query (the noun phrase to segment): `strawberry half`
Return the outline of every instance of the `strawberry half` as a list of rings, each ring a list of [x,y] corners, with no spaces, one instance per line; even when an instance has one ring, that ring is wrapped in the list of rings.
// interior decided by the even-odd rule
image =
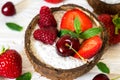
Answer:
[[[65,29],[73,31],[75,31],[74,26],[74,20],[77,16],[78,17],[81,25],[80,24],[81,28],[81,31],[84,31],[90,28],[92,28],[92,22],[90,18],[84,13],[80,10],[78,9],[74,9],[67,11],[64,15],[61,22],[61,27],[60,25],[61,29]]]
[[[0,76],[8,78],[16,78],[20,76],[22,71],[22,61],[21,57],[17,51],[10,49],[6,50],[6,51],[1,54],[3,55],[0,55]]]
[[[84,41],[81,46],[78,52],[80,56],[81,56],[86,59],[92,58],[100,49],[102,45],[102,41],[100,37],[99,36],[96,36],[92,37]],[[75,58],[79,58],[79,57],[76,53],[74,56]]]

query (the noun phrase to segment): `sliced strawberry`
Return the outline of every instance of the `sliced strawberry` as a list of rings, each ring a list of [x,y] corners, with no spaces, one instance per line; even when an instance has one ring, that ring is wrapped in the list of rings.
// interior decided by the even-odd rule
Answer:
[[[74,26],[74,20],[77,16],[79,19],[81,24],[80,27],[81,25],[81,30],[84,31],[92,27],[92,22],[88,16],[80,10],[78,9],[74,9],[67,11],[64,15],[61,22],[61,27],[60,25],[61,29],[67,29],[73,31],[75,31]]]
[[[83,58],[87,59],[92,58],[100,49],[102,45],[102,41],[100,37],[99,36],[95,36],[93,37],[92,37],[84,41],[81,46],[78,52],[80,56],[81,55]],[[74,56],[75,58],[79,58],[79,57],[76,53]]]

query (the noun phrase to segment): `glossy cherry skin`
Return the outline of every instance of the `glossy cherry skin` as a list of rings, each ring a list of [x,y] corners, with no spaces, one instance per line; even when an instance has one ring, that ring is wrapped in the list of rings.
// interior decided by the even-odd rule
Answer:
[[[14,6],[12,2],[8,2],[6,3],[2,6],[2,10],[1,10],[3,15],[8,16],[13,16],[16,12],[15,6]]]
[[[72,38],[72,37],[68,35],[65,35],[63,36],[57,41],[56,46],[59,56],[60,55],[64,57],[68,56],[72,56],[76,53],[70,48],[71,47],[77,51],[79,50],[80,46],[79,40],[76,38]],[[70,47],[67,46],[66,47],[66,43],[67,45],[68,43]]]
[[[101,74],[96,75],[93,79],[94,80],[110,80],[107,75],[101,73]]]

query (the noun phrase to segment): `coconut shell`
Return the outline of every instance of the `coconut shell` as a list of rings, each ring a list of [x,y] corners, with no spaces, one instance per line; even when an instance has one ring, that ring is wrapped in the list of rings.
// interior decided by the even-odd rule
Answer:
[[[78,67],[70,69],[59,69],[52,67],[51,67],[46,64],[42,62],[38,59],[36,57],[34,54],[34,52],[31,48],[31,37],[32,33],[35,28],[36,24],[38,24],[38,21],[40,17],[38,16],[40,15],[36,15],[32,20],[28,27],[27,28],[25,34],[25,50],[27,55],[35,70],[42,75],[53,80],[72,80],[90,71],[96,64],[100,59],[105,52],[108,46],[107,41],[107,35],[105,30],[103,27],[103,31],[100,36],[101,36],[102,40],[103,40],[103,44],[101,49],[100,50],[93,59],[93,60],[90,61],[90,62]],[[76,8],[83,10],[93,21],[95,24],[101,27],[103,26],[91,12],[86,9],[83,8],[83,7],[72,4],[66,4],[68,5],[63,5],[59,7],[51,8],[51,10],[54,14],[54,12],[58,12],[58,16],[59,16],[59,12],[57,11],[66,11],[71,9]]]
[[[104,13],[114,15],[116,14],[120,14],[120,3],[113,4],[109,4],[104,2],[100,0],[87,0],[89,4],[94,10],[95,13],[100,14],[106,14]]]

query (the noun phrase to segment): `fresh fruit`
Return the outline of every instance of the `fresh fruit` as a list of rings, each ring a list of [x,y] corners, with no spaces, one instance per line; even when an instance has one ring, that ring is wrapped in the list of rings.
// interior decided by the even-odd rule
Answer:
[[[50,12],[50,8],[46,6],[42,6],[39,14],[40,18],[38,22],[40,29],[35,30],[33,34],[33,35],[35,39],[43,42],[43,43],[52,45],[57,37],[57,31],[58,33],[56,26],[57,28],[57,23],[51,11]]]
[[[108,14],[102,14],[98,16],[98,18],[104,25],[107,31],[109,38],[109,44],[111,45],[116,44],[120,42],[120,32],[119,27],[118,25],[118,30],[117,28],[113,22],[114,17],[113,19],[112,16]],[[117,17],[118,21],[119,22],[120,22],[120,19],[118,18]],[[119,26],[120,23],[117,23]]]
[[[98,19],[104,23],[102,24],[106,24],[105,25],[112,23],[112,19],[111,15],[107,14],[102,14],[98,16]],[[107,26],[107,27],[108,27],[109,26]]]
[[[44,0],[50,3],[54,3],[54,4],[62,2],[64,0]]]
[[[57,41],[56,46],[57,50],[59,55],[66,57],[67,56],[73,56],[73,55],[75,52],[71,49],[72,48],[76,50],[77,52],[79,50],[80,44],[78,39],[77,38],[73,38],[69,35],[65,35],[63,36]],[[65,45],[68,44],[70,45],[71,48],[69,48],[69,47]]]
[[[52,45],[56,39],[57,37],[57,32],[58,32],[56,28],[52,27],[48,28],[46,28],[38,29],[34,31],[33,35],[35,39],[41,41],[46,44],[51,44]]]
[[[12,2],[8,2],[6,3],[2,6],[2,10],[1,10],[4,15],[7,16],[13,16],[16,12],[16,10],[14,4]]]
[[[84,13],[80,10],[78,9],[73,9],[68,11],[64,14],[64,15],[62,19],[60,27],[62,28],[60,29],[65,29],[73,31],[75,31],[74,24],[74,20],[77,16],[80,22],[81,30],[84,31],[90,28],[92,28],[92,22],[90,18]]]
[[[81,59],[86,58],[84,59],[88,58],[86,59],[93,57],[101,47],[102,43],[102,41],[100,37],[96,36],[98,34],[102,31],[102,29],[98,27],[96,28],[92,28],[92,22],[90,18],[84,13],[81,11],[77,9],[74,9],[67,11],[63,17],[62,19],[61,26],[60,34],[58,35],[62,36],[68,34],[72,37],[78,38],[79,39],[79,38],[83,39],[83,43],[81,47],[80,45],[80,50],[78,50],[78,54],[76,51],[77,50],[73,47],[70,48],[72,48],[71,51],[74,51],[72,52],[77,53],[76,55],[75,53],[75,57],[78,58],[83,58]],[[63,54],[65,54],[65,52],[66,51],[67,54],[67,50],[65,50],[67,49],[63,50],[64,52],[60,52]],[[62,51],[61,49],[60,48],[59,52]],[[67,48],[69,46],[68,44]],[[79,40],[78,42],[79,45]]]
[[[101,74],[96,75],[92,80],[110,80],[107,75],[101,73]]]
[[[20,76],[22,71],[22,61],[21,57],[17,51],[10,49],[7,50],[0,55],[0,76],[10,78],[16,78]]]
[[[40,14],[40,18],[38,23],[41,29],[42,28],[47,27],[45,28],[51,27],[49,26],[56,27],[57,25],[57,23],[51,11],[50,12],[50,8],[46,6],[42,6],[39,14]]]
[[[79,50],[78,51],[79,55],[86,59],[92,58],[100,49],[102,45],[102,41],[100,37],[99,36],[96,36],[92,37],[84,41],[81,45]],[[79,58],[79,57],[76,53],[74,56],[75,58]]]

